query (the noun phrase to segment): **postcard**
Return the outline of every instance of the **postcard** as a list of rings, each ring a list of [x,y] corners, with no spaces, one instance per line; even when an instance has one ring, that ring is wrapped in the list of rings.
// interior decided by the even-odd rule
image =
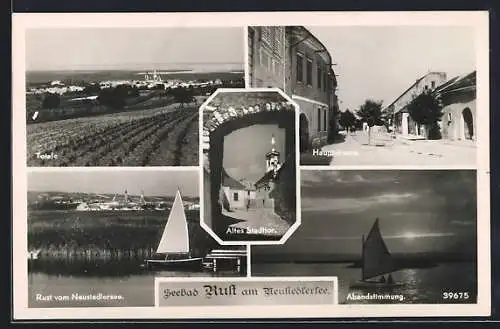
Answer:
[[[314,12],[211,13],[13,14],[13,320],[261,319],[310,318],[438,317],[488,316],[491,312],[489,149],[489,33],[487,11],[437,12]]]

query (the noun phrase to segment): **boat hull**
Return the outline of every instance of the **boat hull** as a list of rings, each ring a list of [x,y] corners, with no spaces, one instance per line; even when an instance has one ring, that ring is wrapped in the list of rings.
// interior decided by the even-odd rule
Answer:
[[[404,284],[395,282],[396,283],[383,283],[371,281],[358,281],[350,284],[350,288],[359,289],[388,289],[402,287],[404,286]]]
[[[150,259],[146,260],[146,264],[148,268],[157,269],[182,270],[202,270],[202,264],[203,258],[187,258],[185,259]]]

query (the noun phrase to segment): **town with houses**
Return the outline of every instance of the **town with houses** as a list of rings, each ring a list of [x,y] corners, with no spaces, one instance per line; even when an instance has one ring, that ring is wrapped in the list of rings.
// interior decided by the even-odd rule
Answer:
[[[150,197],[146,198],[143,190],[140,196],[135,196],[129,195],[126,189],[122,195],[115,194],[112,196],[108,194],[65,193],[49,192],[45,193],[29,192],[32,194],[29,200],[28,208],[35,210],[63,210],[86,211],[141,211],[145,210],[160,211],[169,210],[173,202],[166,197]],[[185,210],[199,210],[199,201],[186,199],[183,202]]]
[[[60,80],[56,80],[36,86],[29,87],[26,94],[42,95],[48,93],[62,95],[70,93],[80,93],[90,86],[97,86],[101,89],[114,88],[118,86],[123,85],[134,87],[141,90],[156,90],[160,89],[165,90],[180,88],[200,88],[212,86],[219,86],[223,84],[221,79],[210,80],[201,82],[201,81],[192,80],[186,81],[178,79],[165,80],[162,76],[162,71],[153,70],[152,72],[142,72],[137,74],[143,75],[143,79],[121,80],[111,80],[74,84],[67,84]],[[98,96],[92,96],[71,98],[71,101],[90,100],[97,99]]]

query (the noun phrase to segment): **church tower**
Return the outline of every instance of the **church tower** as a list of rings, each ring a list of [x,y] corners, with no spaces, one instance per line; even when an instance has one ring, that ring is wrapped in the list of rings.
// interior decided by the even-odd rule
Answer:
[[[144,196],[144,190],[141,190],[140,203],[142,205],[146,204],[146,202]]]
[[[280,167],[279,158],[280,154],[275,148],[275,138],[273,134],[271,140],[272,147],[271,151],[266,154],[266,172],[274,171],[275,175]]]

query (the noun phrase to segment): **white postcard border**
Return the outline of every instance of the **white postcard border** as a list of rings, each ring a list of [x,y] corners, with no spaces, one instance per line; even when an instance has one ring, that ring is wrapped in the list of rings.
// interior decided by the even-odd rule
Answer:
[[[488,11],[428,12],[355,12],[221,13],[181,13],[87,14],[76,13],[66,14],[13,14],[12,24],[13,74],[13,160],[13,251],[13,316],[14,320],[31,319],[39,320],[62,319],[128,319],[251,318],[328,317],[356,317],[485,316],[490,315],[491,299],[489,159],[489,45]],[[172,309],[148,307],[72,308],[28,308],[27,271],[27,224],[26,189],[27,185],[25,107],[25,30],[31,28],[94,27],[191,27],[199,26],[212,27],[241,27],[247,25],[372,26],[470,26],[476,28],[477,76],[478,131],[477,138],[478,236],[478,304],[358,305],[339,305],[333,308],[313,306],[295,307],[292,313],[290,307],[265,306],[267,307],[252,306],[252,312],[248,312],[248,307],[189,307]],[[356,168],[352,166],[331,168],[337,169],[410,169],[400,166],[365,166]],[[476,169],[472,168],[445,167],[439,169]],[[48,168],[40,169],[30,168],[30,170],[53,170]],[[422,170],[431,168],[413,167]]]

